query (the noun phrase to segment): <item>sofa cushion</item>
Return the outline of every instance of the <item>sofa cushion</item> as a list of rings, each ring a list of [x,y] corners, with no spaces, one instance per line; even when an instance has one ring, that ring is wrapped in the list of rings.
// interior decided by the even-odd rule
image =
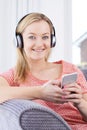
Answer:
[[[5,130],[70,130],[70,127],[69,126],[60,115],[55,112],[51,109],[34,102],[29,100],[15,99],[11,100],[10,100],[1,104],[0,106],[0,110],[4,113],[5,111],[5,114],[3,114],[5,125],[6,123],[6,129],[2,129]],[[0,125],[1,123],[2,115],[0,115],[1,116],[0,119]]]

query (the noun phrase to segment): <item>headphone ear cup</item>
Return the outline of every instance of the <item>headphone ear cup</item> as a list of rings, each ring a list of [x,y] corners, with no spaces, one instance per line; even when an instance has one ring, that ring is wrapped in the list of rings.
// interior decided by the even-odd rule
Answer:
[[[56,43],[56,38],[52,33],[51,36],[51,48],[54,47],[55,47]]]
[[[16,41],[16,47],[21,48],[23,48],[23,38],[21,34],[20,33],[16,35],[16,39],[17,43]]]

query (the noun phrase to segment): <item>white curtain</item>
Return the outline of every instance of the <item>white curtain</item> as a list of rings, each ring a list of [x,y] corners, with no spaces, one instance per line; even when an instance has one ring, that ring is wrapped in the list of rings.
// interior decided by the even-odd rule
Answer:
[[[71,35],[72,30],[71,27],[72,27],[71,22],[71,1],[73,0],[0,0],[0,72],[6,71],[7,70],[15,65],[16,59],[16,52],[14,44],[15,33],[15,29],[17,24],[21,17],[22,17],[28,13],[33,12],[41,12],[47,15],[52,21],[54,25],[56,31],[57,43],[57,47],[53,49],[52,54],[49,60],[52,61],[60,59],[64,59],[70,61],[71,61],[72,40]],[[69,50],[68,48],[69,46]]]
[[[0,72],[6,71],[6,70],[15,65],[16,59],[16,53],[14,43],[15,35],[15,31],[16,25],[19,19],[24,15],[29,12],[29,0],[0,0]]]

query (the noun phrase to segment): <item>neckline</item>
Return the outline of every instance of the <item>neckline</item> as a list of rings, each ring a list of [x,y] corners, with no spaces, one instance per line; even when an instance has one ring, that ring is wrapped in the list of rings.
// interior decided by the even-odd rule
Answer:
[[[62,76],[64,71],[64,63],[61,59],[60,61],[56,61],[52,63],[58,64],[62,64],[62,71],[60,76],[53,80],[61,79]],[[50,81],[45,79],[40,79],[35,76],[30,72],[29,71],[29,75],[33,80],[42,82],[46,83],[44,82]]]

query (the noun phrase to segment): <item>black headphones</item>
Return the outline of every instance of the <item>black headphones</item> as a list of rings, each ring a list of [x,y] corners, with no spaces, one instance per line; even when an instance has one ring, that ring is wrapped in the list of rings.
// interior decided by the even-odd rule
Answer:
[[[21,48],[23,48],[23,38],[21,33],[17,33],[17,29],[22,20],[29,15],[32,14],[31,12],[30,14],[28,14],[21,18],[22,19],[18,22],[15,33],[16,37],[16,47]],[[53,31],[51,35],[51,49],[53,46],[54,48],[56,44],[56,40],[55,29],[53,25]]]

